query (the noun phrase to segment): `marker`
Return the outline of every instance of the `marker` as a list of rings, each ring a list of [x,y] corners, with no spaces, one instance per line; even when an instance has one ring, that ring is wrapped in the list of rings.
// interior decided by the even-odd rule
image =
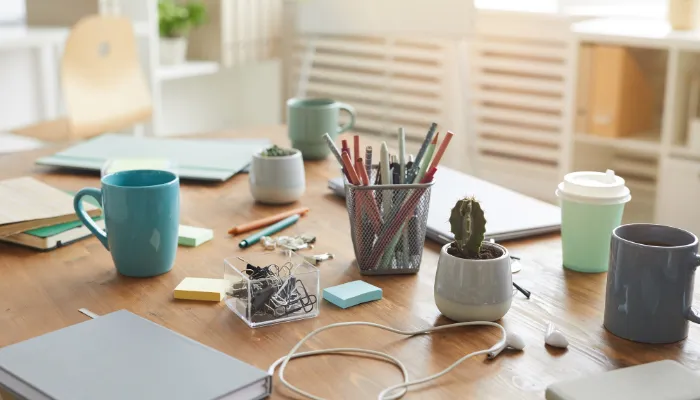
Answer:
[[[404,184],[406,177],[406,149],[405,151],[406,139],[405,132],[404,128],[399,128],[399,182],[394,183]]]
[[[257,243],[263,236],[269,236],[274,234],[292,225],[298,221],[301,215],[295,214],[264,229],[248,237],[240,242],[239,245],[240,248],[246,248]]]

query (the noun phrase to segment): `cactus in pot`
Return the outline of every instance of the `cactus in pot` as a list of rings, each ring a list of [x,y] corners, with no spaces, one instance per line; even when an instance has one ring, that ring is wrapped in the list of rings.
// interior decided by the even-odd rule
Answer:
[[[435,279],[434,294],[436,305],[443,315],[455,321],[492,321],[500,319],[510,309],[512,298],[510,258],[507,249],[498,244],[485,241],[486,221],[482,207],[477,200],[472,197],[458,200],[451,211],[450,218],[451,230],[455,238],[454,242],[446,244],[441,250]]]

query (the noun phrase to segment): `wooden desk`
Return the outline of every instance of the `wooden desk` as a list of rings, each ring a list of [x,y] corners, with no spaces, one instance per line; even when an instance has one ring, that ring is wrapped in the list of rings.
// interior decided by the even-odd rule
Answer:
[[[271,214],[279,209],[255,204],[249,193],[245,174],[220,184],[182,183],[182,224],[214,228],[215,239],[197,248],[179,248],[175,269],[164,275],[144,280],[118,276],[107,251],[94,237],[52,252],[42,253],[0,243],[0,347],[86,320],[77,310],[83,306],[99,314],[126,309],[261,368],[265,369],[311,330],[335,322],[364,320],[406,329],[416,329],[450,322],[438,312],[433,300],[433,284],[439,248],[435,243],[427,242],[420,272],[414,276],[365,277],[366,281],[383,288],[383,300],[344,310],[322,301],[319,318],[251,330],[223,305],[172,300],[172,290],[185,276],[222,277],[223,259],[239,253],[261,250],[256,246],[242,252],[225,232],[235,224]],[[506,245],[524,260],[524,269],[513,277],[517,283],[534,292],[530,301],[518,294],[502,323],[523,336],[527,346],[523,353],[507,352],[491,363],[480,357],[468,361],[435,383],[411,389],[406,398],[485,399],[542,399],[546,386],[556,381],[595,372],[666,358],[676,359],[691,368],[700,369],[700,329],[693,326],[687,341],[665,346],[636,344],[607,334],[602,325],[606,274],[588,275],[562,270],[559,240],[556,235]],[[413,379],[437,372],[469,352],[491,346],[497,339],[496,329],[482,327],[457,329],[409,339],[364,327],[325,332],[308,344],[315,349],[333,347],[363,347],[387,351],[405,361]],[[329,193],[326,180],[337,175],[338,166],[330,157],[327,161],[306,163],[307,190],[301,203],[313,210],[287,233],[313,233],[319,237],[315,251],[335,253],[336,259],[320,265],[322,288],[362,278],[355,268],[345,204]],[[400,371],[382,362],[355,357],[326,356],[294,361],[288,377],[303,389],[331,399],[373,399],[382,388],[400,381]],[[32,164],[37,156],[54,152],[55,148],[0,157],[0,179],[29,174],[65,190],[77,190],[85,186],[100,186],[97,175],[58,173]],[[571,340],[568,352],[543,347],[543,332],[547,321],[553,321]],[[234,137],[269,137],[279,144],[288,143],[281,126],[218,135]],[[288,392],[277,383],[273,398],[285,398]]]

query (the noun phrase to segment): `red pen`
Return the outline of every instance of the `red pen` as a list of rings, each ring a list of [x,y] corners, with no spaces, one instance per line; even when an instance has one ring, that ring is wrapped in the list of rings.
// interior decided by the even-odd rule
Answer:
[[[432,181],[437,170],[437,167],[431,167],[428,171],[424,176],[420,183],[423,184],[432,182]]]
[[[352,158],[350,152],[350,147],[349,149],[347,140],[343,139],[342,141],[341,154],[342,156],[342,153],[347,152],[351,159],[352,161]]]

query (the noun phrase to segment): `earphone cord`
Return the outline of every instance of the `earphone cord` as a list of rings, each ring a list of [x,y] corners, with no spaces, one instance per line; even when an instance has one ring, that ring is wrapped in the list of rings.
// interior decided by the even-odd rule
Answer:
[[[507,332],[500,324],[485,321],[476,321],[451,324],[414,331],[405,331],[374,323],[364,322],[348,322],[331,324],[314,330],[298,342],[287,355],[276,360],[268,369],[268,373],[274,375],[275,369],[280,365],[279,378],[283,385],[293,392],[312,400],[324,400],[324,399],[302,390],[289,383],[283,375],[289,361],[294,358],[326,354],[368,354],[392,363],[400,369],[405,380],[401,383],[384,389],[378,396],[378,400],[393,400],[402,397],[407,391],[408,387],[437,379],[448,373],[460,364],[470,358],[482,354],[488,354],[494,358],[506,345]],[[406,367],[400,360],[388,354],[372,350],[357,348],[336,348],[297,353],[298,349],[307,341],[314,336],[323,331],[335,328],[351,326],[366,326],[373,327],[399,334],[409,336],[430,333],[441,330],[465,326],[474,326],[476,325],[499,327],[501,331],[501,340],[489,349],[477,351],[464,356],[445,369],[435,374],[413,381],[409,381]]]

